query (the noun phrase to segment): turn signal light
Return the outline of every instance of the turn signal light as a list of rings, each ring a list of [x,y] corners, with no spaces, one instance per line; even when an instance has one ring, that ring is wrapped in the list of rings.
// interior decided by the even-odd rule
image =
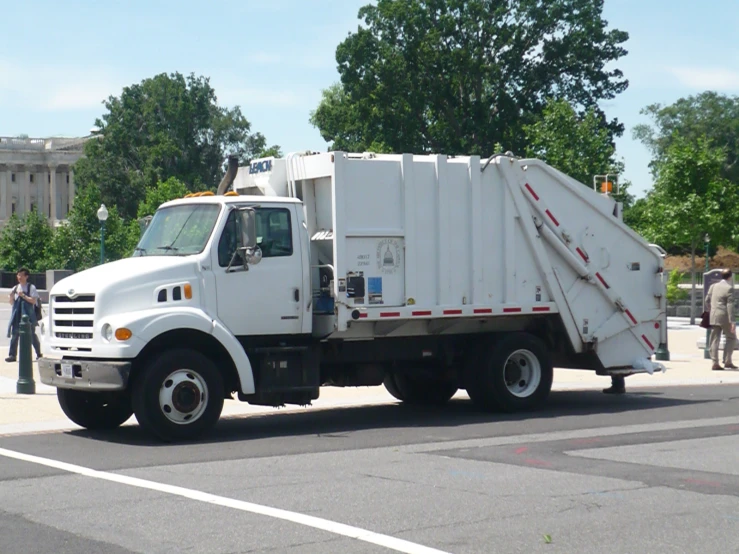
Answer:
[[[191,299],[192,297],[192,289],[191,284],[187,283],[183,286],[184,291],[184,295],[186,299]]]
[[[115,332],[115,336],[117,340],[121,341],[125,341],[132,337],[132,333],[129,329],[125,328],[118,328]]]

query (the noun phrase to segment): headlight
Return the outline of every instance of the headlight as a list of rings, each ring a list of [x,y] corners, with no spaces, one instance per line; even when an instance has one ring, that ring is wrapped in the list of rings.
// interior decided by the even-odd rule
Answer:
[[[110,324],[107,323],[103,325],[102,330],[102,334],[103,338],[107,341],[111,341],[113,336],[113,332],[112,328]]]

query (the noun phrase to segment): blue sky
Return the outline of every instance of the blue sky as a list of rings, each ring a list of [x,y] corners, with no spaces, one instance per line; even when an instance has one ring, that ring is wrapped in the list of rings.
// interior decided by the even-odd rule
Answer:
[[[320,100],[321,90],[338,80],[334,55],[336,45],[358,25],[357,10],[369,0],[212,0],[206,3],[192,0],[65,1],[37,0],[30,2],[7,1],[2,9],[4,23],[0,45],[0,136],[85,136],[103,110],[101,101],[109,95],[119,96],[122,87],[165,71],[208,76],[222,106],[239,105],[255,130],[264,133],[269,143],[278,143],[284,152],[309,149],[325,150],[326,144],[307,118]],[[618,63],[631,83],[625,94],[602,105],[609,117],[618,117],[628,128],[616,146],[627,167],[624,177],[634,182],[633,191],[640,195],[652,185],[648,169],[649,151],[631,138],[631,127],[646,120],[638,111],[650,103],[668,104],[685,96],[712,89],[730,95],[739,94],[739,13],[736,0],[706,0],[697,4],[687,0],[605,0],[605,17],[611,26],[629,32],[628,55]]]

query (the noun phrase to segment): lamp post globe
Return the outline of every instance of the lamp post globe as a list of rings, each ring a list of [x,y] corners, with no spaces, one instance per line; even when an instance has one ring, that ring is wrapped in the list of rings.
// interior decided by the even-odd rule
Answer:
[[[105,205],[101,203],[101,205],[97,212],[97,216],[100,222],[101,227],[100,250],[100,263],[103,264],[104,262],[104,234],[105,222],[109,216],[108,211]]]

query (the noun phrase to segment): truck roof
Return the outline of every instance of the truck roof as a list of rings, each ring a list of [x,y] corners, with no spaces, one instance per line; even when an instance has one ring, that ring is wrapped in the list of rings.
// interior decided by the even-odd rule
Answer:
[[[188,197],[176,199],[163,203],[159,208],[188,204],[218,204],[255,203],[261,204],[272,203],[302,203],[299,199],[289,197],[246,195],[234,195],[224,196],[210,195],[208,196],[200,196]]]

